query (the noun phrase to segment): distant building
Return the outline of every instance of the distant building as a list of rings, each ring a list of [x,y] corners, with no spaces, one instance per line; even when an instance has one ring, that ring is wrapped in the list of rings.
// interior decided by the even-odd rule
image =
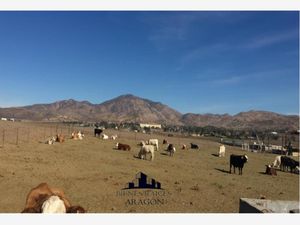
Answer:
[[[161,129],[161,127],[162,129],[161,124],[146,124],[140,123],[140,127],[143,128],[152,128]]]

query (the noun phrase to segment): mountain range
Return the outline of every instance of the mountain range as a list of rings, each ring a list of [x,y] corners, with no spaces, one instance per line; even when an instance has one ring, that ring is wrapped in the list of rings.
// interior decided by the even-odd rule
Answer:
[[[254,111],[242,112],[235,115],[223,114],[197,114],[191,113],[183,114],[159,102],[156,102],[129,94],[126,94],[100,104],[93,104],[87,101],[77,101],[72,99],[59,101],[48,104],[37,104],[28,106],[20,107],[0,108],[0,117],[13,118],[24,120],[43,121],[81,121],[92,122],[101,121],[124,122],[135,122],[154,123],[174,125],[202,126],[211,126],[228,128],[233,129],[263,129],[286,130],[299,130],[299,115],[284,115],[272,112],[262,111]]]

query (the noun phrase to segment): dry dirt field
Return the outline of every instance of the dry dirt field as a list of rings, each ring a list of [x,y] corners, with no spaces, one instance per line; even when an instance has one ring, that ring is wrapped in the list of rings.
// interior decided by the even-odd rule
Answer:
[[[239,209],[239,199],[243,197],[248,198],[258,198],[263,194],[267,199],[280,200],[299,200],[299,175],[278,171],[278,176],[269,176],[264,174],[266,164],[273,162],[276,155],[247,152],[250,161],[245,164],[242,176],[228,173],[229,167],[229,157],[230,153],[241,154],[245,153],[238,148],[226,146],[226,158],[220,158],[213,155],[217,153],[219,144],[211,141],[199,138],[182,138],[143,134],[124,131],[105,130],[105,134],[119,134],[118,140],[103,140],[93,137],[92,128],[86,130],[86,136],[83,141],[67,139],[63,144],[57,143],[51,145],[43,144],[44,136],[48,134],[41,124],[30,124],[6,122],[0,122],[0,213],[17,213],[23,210],[26,197],[30,189],[45,181],[51,186],[62,188],[72,203],[80,205],[87,209],[89,213],[118,212],[141,212],[168,213],[172,212],[193,213],[236,213]],[[139,205],[125,204],[132,196],[120,196],[121,189],[125,188],[126,184],[134,179],[136,174],[141,171],[152,177],[161,183],[163,196],[156,197],[154,193],[150,198],[149,204]],[[160,144],[160,151],[156,152],[154,161],[142,160],[135,157],[139,149],[137,142],[151,138],[159,138]],[[24,130],[30,130],[29,136],[23,130],[19,136],[20,140],[18,145],[13,141],[2,146],[1,133],[3,128],[7,129],[20,127]],[[162,143],[164,138],[175,145],[177,151],[173,157],[166,155]],[[126,143],[132,146],[132,151],[119,151],[113,149],[116,142]],[[184,143],[188,145],[191,142],[196,143],[200,146],[200,150],[181,150],[179,146]],[[154,199],[163,198],[163,204],[158,204]],[[69,132],[66,127],[65,132]]]

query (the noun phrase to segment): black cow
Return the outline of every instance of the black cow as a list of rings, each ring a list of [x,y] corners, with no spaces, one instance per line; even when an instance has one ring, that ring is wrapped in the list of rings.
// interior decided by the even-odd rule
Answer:
[[[234,174],[235,172],[235,168],[238,167],[239,169],[239,175],[242,175],[242,170],[244,166],[244,162],[245,164],[248,160],[248,159],[247,155],[237,155],[231,154],[230,157],[230,174],[231,172],[231,168],[233,165],[234,169]]]
[[[170,156],[173,156],[176,150],[174,146],[172,145],[174,144],[169,144],[166,151],[168,151],[170,154]]]
[[[103,130],[99,128],[95,128],[94,130],[94,134],[95,138],[96,136],[100,136],[103,131]]]
[[[299,168],[299,161],[297,161],[293,159],[286,156],[281,156],[281,159],[280,170],[284,171],[290,169],[291,174],[295,170],[298,165]]]
[[[199,146],[196,144],[190,143],[191,145],[191,149],[199,149]]]

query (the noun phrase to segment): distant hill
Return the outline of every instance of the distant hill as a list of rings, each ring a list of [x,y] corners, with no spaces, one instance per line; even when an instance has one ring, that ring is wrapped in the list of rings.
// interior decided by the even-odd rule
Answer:
[[[292,116],[283,115],[271,112],[261,111],[256,111],[242,112],[232,116],[228,114],[219,115],[217,114],[195,114],[191,113],[183,114],[159,102],[154,102],[150,100],[141,98],[133,95],[127,94],[99,104],[93,104],[87,101],[76,101],[72,99],[60,101],[48,104],[37,104],[29,106],[5,108],[0,108],[0,117],[2,117],[40,121],[86,121],[93,122],[97,121],[128,122],[135,122],[156,123],[174,125],[205,126],[211,126],[235,129],[267,129],[278,129],[299,130],[299,116],[296,115]]]
[[[189,113],[182,116],[182,122],[187,125],[194,126],[211,126],[228,128],[235,129],[254,129],[261,130],[265,129],[284,130],[298,130],[299,124],[299,116],[293,115],[289,116],[265,111],[251,111],[247,112],[242,112],[237,114],[233,116],[226,114],[222,115],[214,114],[193,114]]]
[[[105,102],[96,106],[97,113],[99,114],[99,118],[112,121],[125,121],[138,122],[157,123],[176,124],[180,124],[181,114],[175,110],[159,102],[155,102],[145,99],[141,98],[131,95],[123,95],[118,97],[111,100]]]

